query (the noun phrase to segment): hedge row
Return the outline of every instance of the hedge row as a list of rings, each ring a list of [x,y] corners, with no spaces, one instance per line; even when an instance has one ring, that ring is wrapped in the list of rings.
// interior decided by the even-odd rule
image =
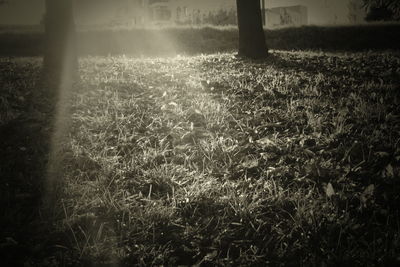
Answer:
[[[187,54],[221,52],[237,50],[238,32],[234,27],[219,28],[215,27],[201,27],[197,28],[181,27],[171,27],[173,28],[90,31],[78,33],[78,50],[81,55],[97,55],[120,54],[146,55]],[[400,46],[400,24],[374,24],[370,25],[344,26],[331,26],[327,27],[315,26],[308,26],[266,30],[267,43],[270,49],[285,50],[311,50],[334,51],[393,50],[398,50]],[[37,56],[42,54],[44,49],[44,34],[39,32],[29,32],[25,33],[17,32],[11,33],[2,32],[0,36],[0,55],[7,56]]]

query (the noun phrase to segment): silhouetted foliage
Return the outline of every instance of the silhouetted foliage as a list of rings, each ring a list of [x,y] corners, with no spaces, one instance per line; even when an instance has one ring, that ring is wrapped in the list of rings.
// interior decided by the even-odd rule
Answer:
[[[393,12],[387,8],[385,7],[371,7],[366,16],[366,21],[389,21],[393,20]]]
[[[400,20],[400,1],[396,0],[363,0],[364,4],[364,6],[368,11],[366,18],[367,21],[396,21]]]

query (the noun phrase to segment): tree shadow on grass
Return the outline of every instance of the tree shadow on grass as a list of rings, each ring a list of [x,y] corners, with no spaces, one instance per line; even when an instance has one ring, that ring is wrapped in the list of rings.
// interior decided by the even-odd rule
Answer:
[[[392,58],[393,53],[396,55],[396,51],[389,54],[379,51],[368,53],[353,53],[339,52],[335,53],[310,51],[296,52],[295,53],[274,51],[264,60],[258,62],[272,66],[277,70],[303,72],[313,75],[321,74],[339,77],[348,77],[354,79],[378,81],[380,78],[390,82],[394,82],[400,78],[395,70],[399,67],[397,61]]]
[[[48,249],[54,249],[54,238],[51,234],[52,223],[50,218],[43,212],[43,198],[45,190],[47,166],[48,163],[55,108],[57,100],[55,94],[50,94],[40,75],[40,65],[37,59],[30,59],[26,62],[0,62],[2,69],[10,69],[0,78],[0,86],[11,90],[3,89],[1,99],[8,105],[0,109],[3,120],[0,125],[0,175],[1,179],[0,190],[1,212],[0,226],[2,230],[0,237],[0,255],[3,266],[17,266],[29,264],[44,264],[51,261],[51,253]]]
[[[355,52],[351,53],[344,51],[333,52],[315,51],[296,51],[292,52],[286,51],[272,50],[266,58],[257,60],[234,56],[237,60],[261,66],[271,66],[278,70],[304,72],[312,74],[326,74],[338,76],[350,76],[354,78],[374,78],[383,76],[386,78],[399,78],[395,71],[398,67],[398,62],[391,57],[400,55],[397,51],[386,52],[382,51],[366,52]]]

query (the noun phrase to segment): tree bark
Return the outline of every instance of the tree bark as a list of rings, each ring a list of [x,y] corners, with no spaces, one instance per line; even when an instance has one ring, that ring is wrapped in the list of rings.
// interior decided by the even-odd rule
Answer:
[[[76,77],[78,65],[76,47],[76,35],[75,26],[73,18],[73,5],[72,0],[46,0],[45,31],[45,48],[43,66],[45,81],[51,84],[60,86],[63,83],[71,83],[74,78]]]
[[[238,21],[239,33],[239,56],[241,56],[256,59],[260,59],[264,58],[268,55],[268,51],[265,39],[265,36],[262,24],[262,18],[261,11],[260,0],[236,0],[237,8]]]
[[[265,26],[266,26],[266,17],[265,10],[266,12],[265,5],[265,0],[261,0],[261,4],[262,20],[262,25]]]

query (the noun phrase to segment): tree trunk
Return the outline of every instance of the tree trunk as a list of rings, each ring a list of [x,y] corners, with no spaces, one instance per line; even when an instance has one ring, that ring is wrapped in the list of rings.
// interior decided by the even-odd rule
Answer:
[[[62,145],[65,135],[68,129],[70,119],[69,102],[71,96],[73,84],[78,75],[78,65],[76,47],[76,38],[75,25],[73,19],[73,0],[46,0],[45,33],[45,46],[43,66],[43,91],[45,100],[37,103],[45,103],[44,111],[52,113],[52,120],[50,124],[51,130],[51,134],[49,142],[48,160],[46,168],[46,180],[44,186],[44,191],[43,202],[49,209],[44,210],[50,212],[54,209],[53,204],[56,203],[56,188],[60,183],[62,176]]]
[[[76,38],[75,25],[73,19],[73,7],[72,0],[46,0],[45,33],[45,51],[43,65],[45,81],[51,85],[55,85],[59,86],[63,83],[71,83],[74,77],[76,77],[78,65],[76,49]]]
[[[241,56],[256,59],[260,59],[264,58],[268,55],[268,51],[265,40],[265,37],[262,24],[262,18],[261,11],[260,0],[236,0],[237,8],[238,21],[239,33],[239,56]]]
[[[262,25],[265,26],[266,26],[266,17],[265,10],[266,12],[265,5],[265,0],[261,0],[261,4],[262,20]]]

